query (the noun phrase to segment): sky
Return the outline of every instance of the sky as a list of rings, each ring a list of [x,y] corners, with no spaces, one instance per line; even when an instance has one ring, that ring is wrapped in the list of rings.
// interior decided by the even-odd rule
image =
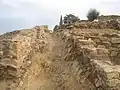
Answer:
[[[59,22],[60,15],[64,15],[63,16],[67,14],[73,14],[77,16],[81,19],[86,19],[86,15],[89,9],[92,8],[96,8],[100,13],[102,15],[120,14],[120,0],[0,0],[0,33],[10,32],[10,31],[22,29],[27,28],[31,28],[37,25],[48,25],[51,30],[55,25],[59,23]]]

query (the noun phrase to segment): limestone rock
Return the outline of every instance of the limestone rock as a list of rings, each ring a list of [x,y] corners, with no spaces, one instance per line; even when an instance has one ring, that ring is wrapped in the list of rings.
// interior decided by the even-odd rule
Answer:
[[[110,56],[117,56],[118,52],[114,51],[112,51]]]
[[[104,90],[120,90],[120,46],[119,48],[120,40],[119,34],[118,30],[106,29],[106,22],[105,24],[98,22],[82,22],[69,25],[63,25],[62,27],[58,27],[54,32],[48,30],[47,26],[37,26],[31,29],[16,31],[4,34],[0,36],[0,90],[42,90],[40,89],[49,90]]]
[[[120,38],[112,38],[111,42],[114,44],[120,44]]]

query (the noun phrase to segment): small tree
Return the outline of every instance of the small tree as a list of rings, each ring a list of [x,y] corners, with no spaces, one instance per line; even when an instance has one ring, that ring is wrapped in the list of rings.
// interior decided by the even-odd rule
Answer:
[[[65,16],[63,22],[65,23],[63,24],[68,24],[76,22],[80,20],[78,17],[72,14],[69,14]]]
[[[63,23],[62,15],[61,14],[60,21],[59,25],[61,26]]]
[[[57,31],[55,30],[59,29],[59,26],[57,25],[56,24],[53,30],[53,31]]]
[[[89,21],[93,21],[93,20],[97,19],[100,13],[101,12],[99,12],[95,9],[90,9],[88,12],[87,17]]]

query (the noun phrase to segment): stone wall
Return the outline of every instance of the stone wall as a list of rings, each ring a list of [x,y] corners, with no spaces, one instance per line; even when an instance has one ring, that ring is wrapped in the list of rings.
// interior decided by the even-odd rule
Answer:
[[[27,29],[19,31],[16,31],[2,35],[0,37],[0,90],[38,90],[42,88],[44,90],[78,90],[82,89],[83,90],[120,90],[120,59],[119,61],[120,55],[120,31],[111,29],[102,29],[98,28],[98,29],[93,28],[95,24],[91,27],[92,23],[91,22],[90,28],[88,24],[85,30],[85,23],[83,26],[79,26],[83,24],[77,24],[65,26],[64,29],[59,29],[52,32],[48,30],[42,28],[38,26],[31,29]]]
[[[76,64],[75,66],[78,71],[74,73],[80,72],[79,73],[80,78],[83,74],[83,78],[80,81],[84,78],[84,81],[82,81],[82,84],[88,83],[91,85],[87,86],[86,84],[86,87],[90,87],[86,90],[120,90],[120,82],[119,77],[120,71],[120,60],[119,62],[120,55],[119,57],[120,49],[119,47],[120,43],[120,32],[112,30],[98,29],[99,30],[93,29],[73,29],[75,30],[71,30],[70,29],[69,34],[67,30],[63,30],[65,37],[62,39],[69,40],[65,42],[69,42],[68,44],[67,49],[68,47],[68,52],[66,55],[65,60],[69,61],[70,60],[75,61],[73,60],[78,61],[78,66]],[[72,45],[69,44],[70,43],[72,43]],[[79,69],[77,69],[77,67],[79,67]]]
[[[79,22],[78,24],[78,22],[71,24],[67,25],[63,25],[56,28],[59,29],[111,29],[120,30],[120,23],[116,21],[114,21],[110,20],[112,21],[108,21],[96,22],[97,21],[89,22],[90,21],[84,22]]]
[[[112,15],[104,16],[102,15],[98,17],[99,22],[100,21],[104,21],[115,20],[120,21],[120,16],[116,15]]]
[[[45,29],[42,25],[42,27],[35,27],[31,29],[22,30],[20,31],[16,31],[8,33],[5,34],[0,36],[0,87],[1,85],[0,90],[16,90],[17,86],[19,88],[18,86],[21,80],[24,75],[24,74],[28,68],[31,64],[32,61],[30,60],[35,53],[35,52],[39,50],[39,45],[34,45],[37,43],[35,42],[40,43],[40,41],[36,39],[38,39],[42,37],[40,36],[44,36],[44,31],[41,30],[47,30],[45,26]],[[42,44],[41,45],[42,47]],[[3,84],[5,85],[2,85]]]

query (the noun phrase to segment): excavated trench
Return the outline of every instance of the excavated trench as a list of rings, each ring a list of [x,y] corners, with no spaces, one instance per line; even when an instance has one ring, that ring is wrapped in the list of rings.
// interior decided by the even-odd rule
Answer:
[[[83,30],[79,29],[75,30],[70,30],[66,29],[62,30],[58,30],[54,32],[51,32],[47,30],[43,30],[32,28],[34,29],[18,31],[19,33],[6,34],[0,37],[1,42],[0,45],[1,54],[0,63],[0,90],[120,90],[120,68],[119,63],[120,65],[119,58],[119,40],[120,38],[117,31],[113,34],[111,35],[112,30],[107,30],[110,32],[108,33],[104,29],[102,33],[100,30]],[[112,38],[109,38],[110,34]],[[6,50],[8,52],[5,54]],[[113,40],[113,38],[115,39],[117,40]],[[10,43],[7,42],[9,41]]]

